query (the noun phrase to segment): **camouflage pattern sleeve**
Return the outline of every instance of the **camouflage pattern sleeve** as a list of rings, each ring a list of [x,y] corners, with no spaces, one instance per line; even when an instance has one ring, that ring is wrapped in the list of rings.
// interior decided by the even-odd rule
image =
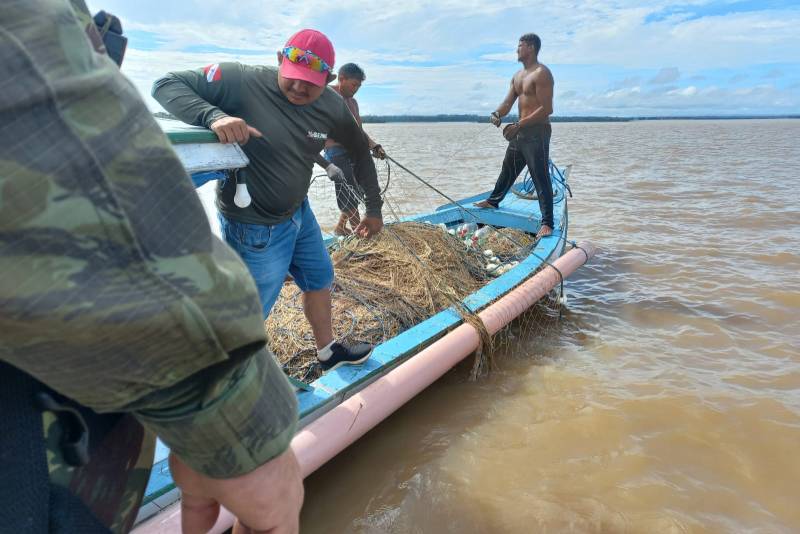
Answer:
[[[238,63],[221,63],[209,65],[201,69],[173,72],[155,81],[152,88],[152,96],[169,112],[184,122],[194,125],[208,127],[215,121],[231,114],[236,114],[239,104],[242,79],[242,65]]]
[[[7,0],[0,16],[0,59],[4,72],[0,103],[0,276],[0,357],[77,402],[98,412],[130,412],[194,468],[214,477],[230,477],[252,470],[287,448],[297,421],[296,402],[287,381],[267,350],[256,287],[240,258],[213,234],[192,185],[170,145],[135,90],[102,51],[102,42],[81,0],[72,0],[81,10],[62,0]]]

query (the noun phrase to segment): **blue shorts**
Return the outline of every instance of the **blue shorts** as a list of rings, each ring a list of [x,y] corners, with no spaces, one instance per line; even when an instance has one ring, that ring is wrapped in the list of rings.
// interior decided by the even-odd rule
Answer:
[[[224,239],[240,256],[248,267],[256,283],[262,305],[263,316],[266,318],[278,297],[288,272],[303,292],[320,290],[330,288],[334,277],[333,265],[323,241],[321,230],[306,198],[290,220],[271,226],[243,223],[229,219],[220,214],[221,230]]]

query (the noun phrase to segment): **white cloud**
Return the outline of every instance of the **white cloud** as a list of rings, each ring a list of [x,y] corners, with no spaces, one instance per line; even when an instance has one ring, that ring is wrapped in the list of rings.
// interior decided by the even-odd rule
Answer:
[[[161,106],[150,97],[151,84],[157,79],[170,71],[191,69],[203,66],[213,62],[239,61],[257,64],[278,64],[275,55],[251,56],[244,56],[233,54],[216,53],[212,56],[202,53],[193,53],[170,50],[157,52],[136,50],[132,48],[127,51],[123,64],[122,71],[133,83],[141,93],[150,109],[154,111],[160,110]]]
[[[589,95],[570,105],[578,106],[584,113],[596,115],[632,115],[636,116],[669,115],[694,115],[711,113],[730,114],[756,114],[761,112],[760,102],[768,101],[774,104],[770,113],[796,113],[800,106],[800,97],[795,91],[778,89],[771,85],[761,85],[752,87],[736,89],[729,89],[712,86],[701,88],[690,86],[672,89],[665,91],[661,88],[649,91],[621,90]],[[720,102],[726,103],[724,109],[719,106]]]
[[[480,59],[488,61],[511,62],[515,62],[517,59],[516,53],[512,52],[503,52],[499,53],[484,54],[480,56]]]
[[[657,63],[678,65],[685,70],[727,67],[774,62],[796,62],[800,48],[800,33],[796,30],[800,22],[800,11],[757,12],[704,18],[674,24],[667,21],[645,24],[644,20],[647,14],[646,10],[633,10],[629,12],[622,12],[607,27],[587,28],[577,32],[573,43],[557,52],[555,61],[565,63],[593,63],[616,65],[631,68],[653,68]]]
[[[672,95],[685,96],[690,97],[695,95],[698,93],[698,89],[694,86],[690,86],[683,88],[678,88],[667,91],[665,95],[674,96]]]
[[[730,68],[747,72],[762,64],[796,64],[800,55],[800,9],[767,10],[692,18],[684,1],[681,13],[648,23],[648,16],[669,11],[671,5],[663,0],[568,1],[564,2],[467,0],[380,2],[310,0],[278,6],[255,0],[198,0],[175,2],[104,0],[90,0],[96,9],[102,7],[120,15],[127,30],[152,33],[158,40],[154,50],[137,49],[137,41],[132,39],[123,70],[147,96],[152,81],[167,71],[229,60],[275,64],[274,53],[295,28],[316,27],[329,34],[337,46],[338,61],[356,61],[366,69],[368,77],[365,87],[381,88],[381,96],[361,97],[364,113],[432,113],[489,111],[504,97],[511,75],[517,67],[515,49],[520,34],[535,30],[543,38],[542,60],[554,69],[558,93],[571,95],[555,99],[558,114],[602,113],[614,108],[622,115],[626,110],[657,109],[666,111],[680,109],[675,98],[703,103],[711,113],[737,109],[744,105],[751,109],[788,109],[798,98],[775,89],[760,89],[749,95],[751,102],[725,101],[736,93],[705,91],[704,85],[718,80],[705,80],[697,73],[729,69],[722,83],[731,77]],[[226,53],[186,52],[198,46],[231,51]],[[693,86],[666,87],[680,80],[684,72]],[[642,80],[652,80],[659,91],[642,90]],[[776,78],[781,69],[776,68],[761,78]],[[653,77],[654,70],[672,64]],[[237,54],[238,49],[256,53]],[[701,7],[705,0],[693,2]]]

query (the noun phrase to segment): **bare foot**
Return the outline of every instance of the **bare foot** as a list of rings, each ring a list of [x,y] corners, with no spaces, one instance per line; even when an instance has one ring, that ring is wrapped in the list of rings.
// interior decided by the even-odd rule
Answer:
[[[536,236],[537,240],[538,239],[552,235],[553,231],[552,228],[546,225],[542,225],[539,231]]]
[[[497,208],[486,200],[482,201],[481,201],[474,204],[474,207],[479,208],[490,208],[494,209]]]

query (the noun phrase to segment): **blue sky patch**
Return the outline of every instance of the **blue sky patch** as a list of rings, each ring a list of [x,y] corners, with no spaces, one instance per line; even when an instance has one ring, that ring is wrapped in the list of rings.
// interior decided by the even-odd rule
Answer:
[[[479,3],[445,0],[420,6],[413,3],[362,3],[357,8],[322,0],[305,0],[301,6],[266,5],[260,0],[238,0],[222,8],[221,0],[184,0],[180,2],[111,0],[86,0],[93,11],[105,9],[121,18],[130,42],[123,68],[153,111],[161,107],[148,95],[153,81],[167,72],[222,61],[276,64],[275,55],[292,32],[309,27],[325,32],[336,46],[336,67],[349,61],[360,64],[368,76],[357,96],[364,114],[490,113],[508,93],[510,80],[521,65],[516,61],[516,45],[521,34],[535,31],[542,39],[541,61],[549,66],[555,79],[556,115],[643,115],[729,114],[745,108],[762,114],[800,114],[800,1],[756,0],[664,3],[649,8],[622,3],[531,3],[521,0],[483,0]]]
[[[645,19],[645,23],[661,22],[674,17],[684,20],[694,20],[706,17],[724,16],[733,14],[790,9],[799,10],[800,6],[797,1],[783,0],[745,0],[735,1],[718,1],[705,4],[678,4],[666,7],[657,12],[648,15]]]

